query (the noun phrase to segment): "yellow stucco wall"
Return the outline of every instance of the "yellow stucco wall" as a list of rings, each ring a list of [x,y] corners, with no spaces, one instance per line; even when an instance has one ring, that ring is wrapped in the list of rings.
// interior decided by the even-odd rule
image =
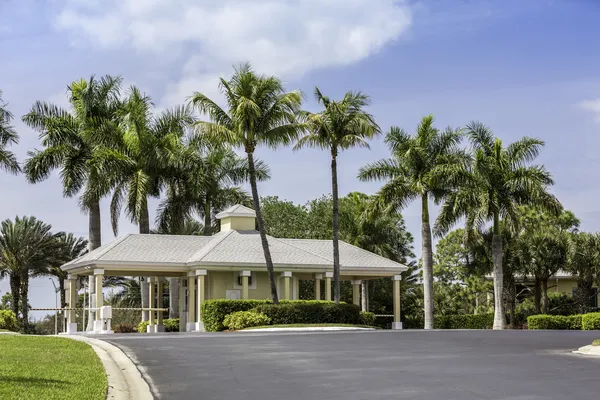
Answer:
[[[209,287],[210,299],[222,299],[226,298],[227,290],[238,290],[241,298],[241,288],[236,283],[235,277],[238,272],[215,272],[209,271]],[[250,299],[266,299],[270,298],[270,289],[268,280],[268,276],[266,272],[260,272],[252,271],[252,275],[253,285],[249,286],[248,294]]]
[[[220,220],[221,227],[221,231],[236,230],[255,230],[256,226],[255,225],[255,219],[246,217],[227,217]]]

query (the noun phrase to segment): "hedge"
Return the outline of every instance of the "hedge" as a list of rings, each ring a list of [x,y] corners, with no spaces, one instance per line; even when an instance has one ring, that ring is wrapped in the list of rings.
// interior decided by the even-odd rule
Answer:
[[[202,321],[203,322],[205,331],[212,332],[221,331],[225,329],[223,322],[226,316],[238,311],[248,311],[253,309],[260,305],[267,304],[268,300],[241,300],[221,299],[219,300],[207,300],[202,303],[201,311]]]
[[[528,329],[535,330],[581,330],[584,316],[580,315],[565,316],[555,315],[534,315],[527,318]]]
[[[13,311],[9,310],[0,310],[0,329],[12,331],[18,331],[19,327],[18,324],[17,319]]]
[[[600,312],[595,312],[597,313],[589,313],[582,316],[581,327],[581,329],[586,330],[600,330]]]
[[[175,318],[171,319],[165,319],[163,320],[163,324],[165,328],[165,332],[179,332],[179,318]],[[138,324],[137,329],[138,333],[147,333],[147,326],[149,325],[149,321],[143,321]],[[156,324],[156,319],[155,322]]]
[[[434,321],[434,327],[437,329],[491,329],[493,325],[493,314],[466,314],[464,315],[445,315],[436,317]]]
[[[359,316],[361,325],[374,326],[375,324],[375,320],[376,318],[374,313],[365,311],[361,311]]]
[[[348,324],[358,324],[361,322],[360,315],[360,307],[353,304],[336,304],[332,302],[316,301],[301,301],[299,302],[285,302],[278,305],[270,304],[263,304],[256,307],[255,310],[266,315],[270,318],[273,325],[288,324],[333,323]]]
[[[267,316],[265,314],[254,311],[240,311],[227,315],[224,320],[222,324],[231,330],[240,330],[251,327],[267,325],[271,324],[271,319]]]

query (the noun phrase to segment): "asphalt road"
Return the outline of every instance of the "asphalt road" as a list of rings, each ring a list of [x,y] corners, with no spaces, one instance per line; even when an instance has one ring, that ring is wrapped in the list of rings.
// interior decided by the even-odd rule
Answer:
[[[115,335],[107,340],[123,349],[152,381],[151,386],[161,399],[223,400],[227,399],[274,400],[327,399],[401,399],[452,400],[508,399],[512,400],[589,399],[597,400],[600,396],[600,359],[575,355],[570,352],[600,337],[600,332],[563,331],[377,331],[365,332],[293,334],[237,333],[207,334],[167,334],[150,336]]]

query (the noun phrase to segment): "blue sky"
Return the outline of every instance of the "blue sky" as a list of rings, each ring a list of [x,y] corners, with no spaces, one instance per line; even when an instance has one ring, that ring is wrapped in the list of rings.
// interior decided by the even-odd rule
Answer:
[[[0,88],[14,115],[23,115],[35,100],[46,100],[66,105],[65,88],[70,81],[93,74],[122,74],[127,85],[135,84],[151,95],[160,109],[180,103],[195,90],[218,98],[215,79],[231,74],[231,65],[249,59],[259,72],[280,74],[289,89],[302,89],[307,95],[306,108],[315,109],[312,93],[315,84],[332,97],[341,97],[346,90],[361,90],[372,96],[372,111],[384,131],[396,124],[411,132],[423,115],[434,113],[439,127],[463,125],[474,119],[486,123],[507,143],[529,134],[547,141],[541,159],[557,181],[553,190],[565,206],[580,216],[584,230],[596,231],[600,226],[600,186],[598,181],[600,110],[600,54],[598,50],[600,3],[595,0],[424,0],[420,1],[364,0],[297,0],[293,1],[241,0],[100,0],[1,0],[0,5]],[[73,199],[63,199],[57,177],[32,187],[23,178],[0,174],[0,219],[11,218],[17,215],[34,215],[52,224],[55,229],[87,235],[87,220]],[[326,152],[311,150],[294,153],[288,148],[275,152],[261,148],[257,154],[271,166],[273,179],[259,187],[262,195],[274,195],[300,203],[330,192],[329,161]],[[360,183],[355,176],[360,165],[389,155],[381,140],[374,141],[371,150],[352,150],[340,155],[340,191],[376,192],[379,183]],[[31,302],[34,307],[53,305],[53,287],[47,279],[32,282]],[[22,142],[14,149],[21,160],[28,150],[39,146],[37,135],[16,121]],[[419,254],[419,207],[415,203],[403,212],[409,229],[416,238],[415,247]],[[104,204],[103,243],[113,240]],[[135,232],[136,228],[123,218],[120,227],[121,233]],[[8,289],[8,282],[0,282],[0,295]]]

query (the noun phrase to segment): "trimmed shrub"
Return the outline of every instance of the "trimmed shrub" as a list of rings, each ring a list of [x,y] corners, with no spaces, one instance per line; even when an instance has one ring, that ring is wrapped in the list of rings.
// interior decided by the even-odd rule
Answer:
[[[147,328],[149,324],[149,321],[141,321],[138,325],[137,327],[137,331],[140,333],[147,333]]]
[[[374,326],[375,322],[375,315],[374,313],[365,311],[361,311],[359,316],[360,320],[360,324],[370,326]]]
[[[207,300],[202,303],[201,312],[202,320],[204,324],[205,331],[212,332],[221,331],[225,329],[223,322],[226,316],[238,311],[248,311],[253,309],[260,305],[266,304],[270,301],[264,300],[242,300],[221,299],[217,300]]]
[[[0,329],[12,331],[18,331],[19,327],[18,324],[17,319],[13,311],[9,310],[0,310]]]
[[[136,327],[132,324],[125,323],[121,323],[113,327],[113,331],[116,333],[137,333],[138,331]]]
[[[278,305],[270,304],[264,304],[256,307],[256,311],[265,314],[270,318],[273,325],[288,324],[332,323],[351,324],[360,324],[360,307],[353,304],[336,304],[332,302],[320,301],[301,301],[299,302],[286,302]]]
[[[462,315],[445,315],[436,317],[434,323],[435,329],[490,329],[493,325],[493,314],[466,314]]]
[[[179,332],[179,325],[180,321],[179,318],[175,318],[171,319],[167,319],[163,320],[163,323],[165,328],[165,332]]]
[[[584,314],[582,317],[581,325],[581,329],[586,330],[600,330],[600,312],[595,312],[597,313],[592,313]]]
[[[233,313],[226,316],[223,322],[223,325],[231,330],[241,330],[246,328],[258,326],[269,325],[272,320],[267,316],[265,314],[254,311],[239,311]]]
[[[544,315],[532,315],[534,316],[529,316],[527,320],[528,324],[528,329],[535,330],[569,330],[571,326],[570,323],[570,319],[566,316]]]
[[[569,330],[582,330],[582,323],[583,317],[582,313],[577,315],[573,315],[567,316]]]

